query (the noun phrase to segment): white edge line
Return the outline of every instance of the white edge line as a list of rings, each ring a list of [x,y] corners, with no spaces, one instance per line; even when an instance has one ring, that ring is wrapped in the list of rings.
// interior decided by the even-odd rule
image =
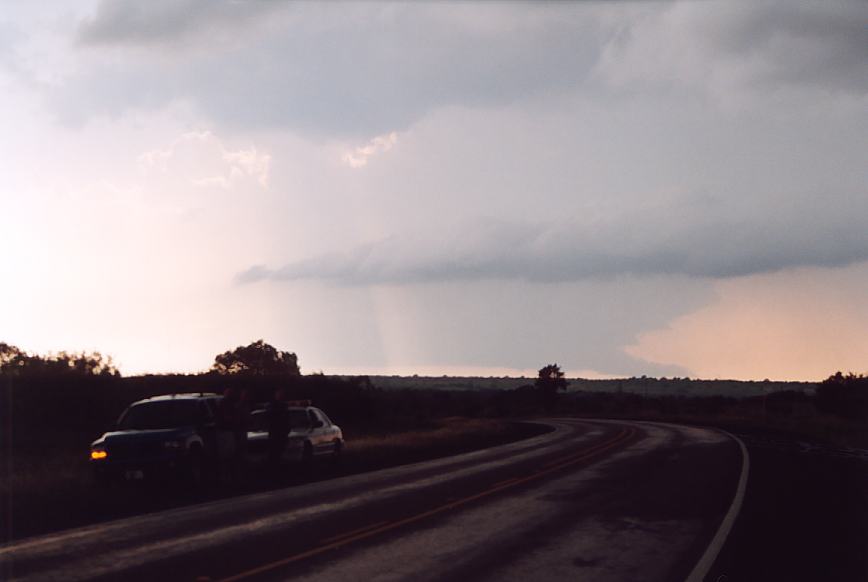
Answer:
[[[700,559],[687,578],[685,582],[702,582],[708,574],[723,547],[740,512],[747,485],[750,463],[750,458],[746,447],[741,439],[726,431],[718,429],[738,443],[742,454],[742,469],[735,495],[727,513],[713,538]]]

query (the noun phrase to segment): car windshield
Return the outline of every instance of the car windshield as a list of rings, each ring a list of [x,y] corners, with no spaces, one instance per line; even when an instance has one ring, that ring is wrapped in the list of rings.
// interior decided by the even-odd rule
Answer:
[[[131,407],[123,414],[117,426],[121,430],[143,430],[164,429],[195,425],[200,420],[197,414],[196,401],[165,401],[141,403]]]

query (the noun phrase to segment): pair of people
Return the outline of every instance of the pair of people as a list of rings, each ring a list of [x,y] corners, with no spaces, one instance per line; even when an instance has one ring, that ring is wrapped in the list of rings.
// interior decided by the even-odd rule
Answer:
[[[247,451],[247,438],[252,400],[250,392],[246,390],[239,393],[237,389],[230,387],[225,390],[218,408],[218,455],[230,478],[235,479],[246,469]],[[268,433],[268,463],[273,469],[279,465],[288,441],[288,436],[291,429],[286,390],[278,387],[274,393],[273,397],[266,410]]]

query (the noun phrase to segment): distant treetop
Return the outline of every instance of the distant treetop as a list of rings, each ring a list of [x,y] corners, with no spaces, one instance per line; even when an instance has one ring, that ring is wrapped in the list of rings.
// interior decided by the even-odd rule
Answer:
[[[246,346],[241,346],[216,356],[211,369],[220,374],[280,375],[289,375],[296,376],[300,375],[300,371],[295,353],[278,350],[261,339]]]

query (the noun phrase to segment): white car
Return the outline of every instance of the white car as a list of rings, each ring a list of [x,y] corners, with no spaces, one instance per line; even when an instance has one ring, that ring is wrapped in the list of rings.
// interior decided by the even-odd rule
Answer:
[[[310,462],[314,457],[329,456],[335,458],[339,457],[344,447],[344,440],[341,428],[333,423],[323,411],[312,406],[290,402],[288,406],[290,432],[286,446],[282,454],[282,461],[299,462]],[[269,451],[268,409],[260,409],[252,411],[247,434],[249,460],[254,463],[267,462]]]

